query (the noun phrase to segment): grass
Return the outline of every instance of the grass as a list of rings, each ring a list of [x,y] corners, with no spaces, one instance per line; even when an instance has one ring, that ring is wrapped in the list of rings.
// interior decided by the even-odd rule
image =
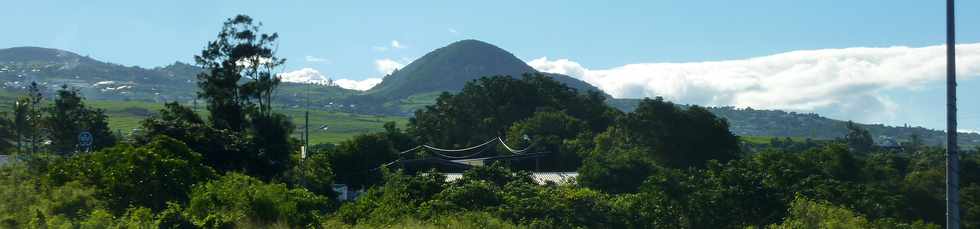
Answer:
[[[399,101],[399,108],[403,111],[412,111],[417,110],[429,105],[435,104],[436,99],[443,93],[441,92],[428,92],[430,93],[425,93],[414,95]]]
[[[402,127],[407,123],[407,119],[403,117],[380,116],[374,115],[365,115],[319,110],[310,110],[310,144],[329,143],[337,143],[359,134],[383,131],[383,125],[387,122],[394,122]],[[110,127],[114,130],[126,133],[140,127],[139,122],[162,108],[163,104],[136,102],[106,101],[89,101],[90,106],[105,109],[110,118]],[[303,135],[305,109],[286,108],[275,110],[290,117],[297,128],[294,133],[294,137],[299,138]],[[207,113],[202,106],[194,110],[203,115]]]

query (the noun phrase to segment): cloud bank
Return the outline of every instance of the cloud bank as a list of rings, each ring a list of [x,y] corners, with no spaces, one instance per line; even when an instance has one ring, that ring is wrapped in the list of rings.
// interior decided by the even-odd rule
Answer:
[[[374,86],[382,82],[382,78],[368,78],[361,80],[341,79],[334,81],[337,86],[348,89],[364,91],[371,89]]]
[[[281,73],[278,75],[283,82],[304,83],[326,83],[329,79],[318,71],[314,69],[310,68],[304,68],[299,70],[289,72]]]
[[[527,63],[539,71],[565,74],[581,79],[598,87],[617,98],[636,98],[661,96],[680,103],[716,106],[731,106],[816,112],[820,113],[859,114],[870,116],[893,115],[900,107],[884,91],[916,90],[930,83],[942,82],[945,78],[945,46],[937,45],[917,48],[907,47],[826,49],[795,51],[747,59],[682,63],[648,63],[630,64],[609,69],[589,69],[574,61],[566,59],[555,60],[544,57],[533,60]],[[957,72],[959,80],[973,79],[980,74],[980,43],[957,45]]]
[[[375,61],[375,66],[377,71],[382,74],[387,75],[388,75],[395,71],[395,70],[400,69],[406,65],[398,61],[391,59],[387,58],[385,59],[380,59]]]
[[[339,79],[331,81],[328,77],[316,70],[311,68],[304,68],[299,70],[282,73],[278,75],[283,82],[304,83],[329,84],[335,85],[346,89],[366,91],[375,85],[381,82],[381,78],[370,78],[361,80]]]

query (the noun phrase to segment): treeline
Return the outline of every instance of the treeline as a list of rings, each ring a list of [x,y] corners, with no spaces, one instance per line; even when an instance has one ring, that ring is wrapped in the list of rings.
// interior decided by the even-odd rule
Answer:
[[[633,112],[625,113],[607,106],[601,93],[576,91],[544,75],[485,77],[467,84],[460,93],[439,95],[436,104],[418,110],[405,129],[389,122],[383,132],[361,135],[337,144],[310,146],[305,157],[299,152],[302,141],[290,137],[295,126],[274,110],[272,96],[279,83],[271,70],[285,62],[273,53],[279,35],[260,33],[260,27],[245,15],[227,20],[221,32],[195,59],[206,71],[198,75],[199,97],[208,104],[205,117],[178,103],[169,103],[155,115],[141,122],[142,132],[129,136],[116,136],[107,131],[101,111],[87,108],[79,95],[65,86],[50,103],[39,93],[24,95],[25,106],[15,105],[14,118],[2,118],[4,151],[14,152],[10,163],[0,168],[0,227],[19,228],[63,227],[78,228],[344,228],[348,227],[541,228],[941,228],[944,216],[944,150],[914,143],[901,150],[874,147],[870,133],[858,126],[849,124],[849,132],[838,140],[800,143],[775,141],[770,147],[747,146],[731,133],[727,121],[698,106],[682,107],[659,98],[642,100]],[[461,178],[450,182],[436,169],[409,174],[391,161],[429,157],[427,152],[403,156],[400,152],[424,143],[449,149],[467,147],[501,136],[508,144],[550,153],[539,165],[517,162],[495,164],[466,171]],[[961,213],[966,229],[980,226],[980,154],[964,152],[961,167]],[[547,171],[577,171],[579,175],[575,182],[539,184],[530,176],[532,167]],[[365,191],[356,200],[339,203],[333,190],[334,183]],[[92,132],[97,143],[83,149],[76,135],[82,130]],[[491,152],[504,156],[510,151]]]

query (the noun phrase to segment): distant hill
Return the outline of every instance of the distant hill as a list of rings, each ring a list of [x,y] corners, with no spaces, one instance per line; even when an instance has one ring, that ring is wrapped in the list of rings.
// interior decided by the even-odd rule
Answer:
[[[64,84],[80,89],[88,99],[105,100],[158,102],[175,101],[188,102],[196,99],[196,75],[203,70],[196,66],[180,62],[157,68],[144,68],[104,62],[68,51],[63,50],[35,47],[17,47],[0,50],[0,88],[14,91],[21,90],[34,80],[50,90],[54,90]],[[294,83],[283,83],[277,91],[276,103],[283,106],[298,107],[306,104],[306,94],[311,95],[310,103],[317,107],[325,108],[329,107],[344,110],[351,110],[351,106],[342,106],[338,101],[360,92],[333,86],[316,85],[312,86]]]
[[[85,95],[91,99],[101,99],[116,100],[131,99],[152,101],[179,100],[191,99],[193,93],[192,89],[195,83],[194,75],[201,70],[194,67],[180,62],[162,68],[148,69],[137,67],[131,67],[99,61],[85,56],[62,50],[34,47],[16,47],[18,48],[0,49],[0,78],[4,79],[3,88],[22,88],[34,80],[50,89],[54,89],[63,84],[80,88]]]
[[[509,75],[517,78],[526,73],[538,73],[538,71],[531,67],[511,53],[491,44],[476,40],[462,40],[430,52],[402,68],[385,77],[382,82],[368,91],[366,95],[383,98],[389,100],[407,98],[414,95],[445,91],[454,92],[462,89],[465,83],[485,76],[502,75]],[[595,87],[578,79],[564,75],[547,73],[556,80],[584,92],[589,90],[602,91]]]
[[[832,119],[813,113],[805,113],[789,112],[778,110],[761,110],[749,108],[719,107],[706,107],[710,112],[729,121],[731,131],[737,135],[750,136],[796,137],[818,139],[833,139],[841,137],[847,134],[846,121]],[[889,141],[900,142],[907,142],[912,135],[917,135],[928,145],[945,145],[945,132],[921,127],[896,127],[877,124],[858,124],[863,128],[867,129],[875,139],[876,143],[882,144]],[[608,102],[611,105],[625,111],[633,111],[640,99],[615,99]],[[980,146],[980,134],[972,133],[959,133],[959,143],[965,146]]]

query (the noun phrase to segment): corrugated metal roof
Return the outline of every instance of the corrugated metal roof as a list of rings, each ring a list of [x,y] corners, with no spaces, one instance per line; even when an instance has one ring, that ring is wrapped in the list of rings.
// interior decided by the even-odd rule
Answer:
[[[577,172],[536,172],[532,174],[532,178],[539,184],[543,185],[549,183],[553,183],[560,184],[574,181],[575,178],[577,178],[578,174]],[[444,173],[447,182],[455,181],[462,178],[462,173]]]

